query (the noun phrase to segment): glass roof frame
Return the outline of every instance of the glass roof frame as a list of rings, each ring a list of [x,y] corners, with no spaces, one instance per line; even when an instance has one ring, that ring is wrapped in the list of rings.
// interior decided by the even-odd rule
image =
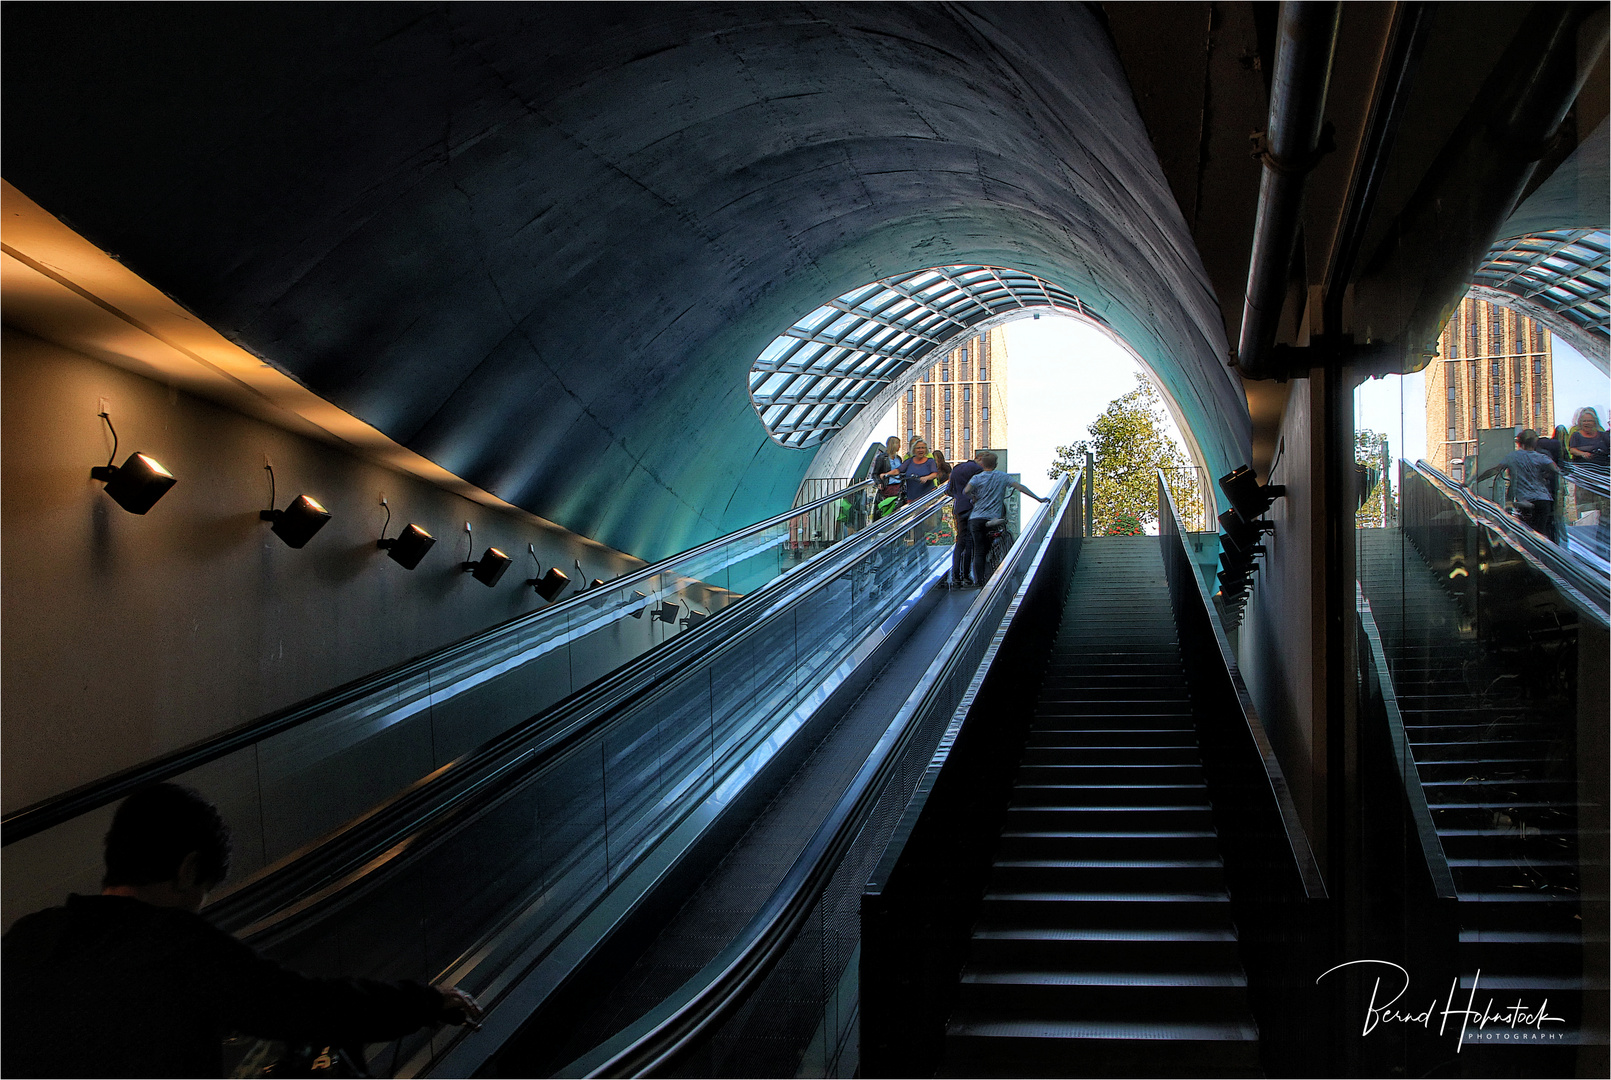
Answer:
[[[1574,345],[1597,345],[1601,357],[1611,344],[1611,236],[1606,229],[1560,229],[1503,240],[1493,245],[1472,283],[1538,318],[1556,332],[1570,331]]]
[[[752,364],[748,383],[752,404],[772,440],[788,448],[804,449],[818,445],[842,428],[888,386],[968,334],[974,326],[1018,312],[1063,311],[1107,325],[1073,294],[1029,272],[987,265],[946,265],[897,275],[854,288],[808,313],[775,338]]]

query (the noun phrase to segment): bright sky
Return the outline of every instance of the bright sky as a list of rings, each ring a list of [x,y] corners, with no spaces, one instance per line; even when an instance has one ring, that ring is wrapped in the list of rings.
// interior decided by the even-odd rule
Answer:
[[[1355,390],[1356,427],[1388,433],[1393,456],[1415,460],[1426,456],[1425,401],[1425,376],[1424,372],[1406,376],[1390,376],[1377,380],[1370,380]],[[1559,338],[1553,338],[1553,378],[1555,393],[1555,422],[1569,426],[1577,409],[1585,405],[1595,405],[1603,422],[1611,410],[1611,380],[1580,354]]]
[[[1043,495],[1052,487],[1047,475],[1057,447],[1088,437],[1087,428],[1110,402],[1136,387],[1135,373],[1142,370],[1129,354],[1101,332],[1081,321],[1043,313],[1039,319],[1021,319],[1003,327],[1008,356],[1008,469],[1021,474],[1025,485]],[[1188,459],[1177,430],[1171,421],[1165,428]],[[878,430],[895,430],[896,420],[893,408]]]
[[[1050,486],[1046,476],[1057,447],[1087,436],[1087,427],[1116,398],[1132,390],[1139,367],[1130,354],[1087,323],[1044,313],[1039,319],[1023,319],[1004,326],[1009,360],[1008,415],[1008,468],[1023,475],[1025,484],[1043,495]],[[1388,434],[1393,455],[1414,460],[1425,456],[1425,373],[1370,380],[1355,390],[1356,426]],[[1596,404],[1603,422],[1611,415],[1611,380],[1563,341],[1555,337],[1553,344],[1556,421],[1569,425],[1577,408]],[[892,408],[877,430],[895,430],[897,416]],[[1171,421],[1167,430],[1188,461],[1190,456]]]

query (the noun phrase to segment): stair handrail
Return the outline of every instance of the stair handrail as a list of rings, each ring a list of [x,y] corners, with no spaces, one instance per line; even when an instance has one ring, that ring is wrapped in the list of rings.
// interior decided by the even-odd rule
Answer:
[[[1574,484],[1588,489],[1595,494],[1602,497],[1611,498],[1611,475],[1608,475],[1608,466],[1568,462],[1561,466],[1563,472]]]
[[[853,780],[766,903],[734,941],[656,1009],[560,1071],[559,1075],[606,1076],[650,1076],[675,1063],[701,1037],[735,1010],[785,952],[899,764],[917,719],[956,672],[987,620],[984,615],[1000,602],[1020,561],[1038,558],[1072,501],[1067,497],[1080,480],[1061,478],[1023,535],[1039,535],[1037,544],[1017,543],[954,629]]]
[[[1498,538],[1545,578],[1578,613],[1603,630],[1611,628],[1611,580],[1599,573],[1591,573],[1585,564],[1562,549],[1551,540],[1516,522],[1502,507],[1459,484],[1423,459],[1415,462],[1411,468],[1460,509],[1471,522]]]
[[[1361,584],[1356,581],[1356,606],[1361,630],[1368,643],[1369,661],[1364,670],[1374,679],[1374,686],[1384,705],[1389,738],[1402,787],[1426,870],[1432,883],[1434,896],[1441,900],[1457,900],[1458,896],[1448,859],[1433,821],[1405,727],[1392,676],[1378,626]]]
[[[541,610],[525,613],[454,642],[269,713],[244,724],[25,806],[0,818],[0,848],[108,805],[147,785],[163,782],[271,737],[293,729],[374,692],[384,686],[397,683],[539,621],[560,617],[593,600],[588,589]],[[872,482],[858,479],[844,489],[610,580],[609,587],[623,588],[663,573],[668,568],[827,505]]]
[[[1258,750],[1269,791],[1277,807],[1294,866],[1299,875],[1306,898],[1314,900],[1326,899],[1327,893],[1319,867],[1278,759],[1243,678],[1220,619],[1200,576],[1193,568],[1185,531],[1169,490],[1166,475],[1157,469],[1160,513],[1160,540],[1164,547],[1164,565],[1170,579],[1172,599],[1178,589],[1175,579],[1182,565],[1190,576],[1191,586],[1182,590],[1197,601],[1211,628],[1218,661],[1234,688],[1236,705],[1242,722]]]

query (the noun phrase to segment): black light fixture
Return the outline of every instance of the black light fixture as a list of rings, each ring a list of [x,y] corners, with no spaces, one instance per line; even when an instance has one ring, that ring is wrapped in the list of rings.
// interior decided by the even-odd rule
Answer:
[[[667,623],[675,623],[681,606],[674,601],[662,601],[655,612],[654,618],[659,621]]]
[[[388,501],[383,497],[380,504],[387,510],[387,518],[380,537],[377,541],[377,548],[387,551],[390,558],[407,570],[414,570],[436,541],[427,531],[412,523],[408,524],[396,538],[386,538],[385,533],[391,518]]]
[[[680,625],[685,629],[691,629],[698,626],[709,617],[709,612],[703,612],[695,611],[690,602],[688,615],[680,621]]]
[[[113,448],[106,466],[91,467],[91,478],[105,482],[105,493],[128,512],[143,516],[177,481],[157,460],[139,452],[132,453],[121,467],[114,467],[118,443],[118,437],[107,412],[103,410],[98,414],[106,423],[113,436]]]
[[[260,511],[260,519],[272,522],[272,530],[288,546],[294,549],[301,549],[330,519],[331,515],[320,503],[306,495],[300,495],[283,510],[272,508],[276,499],[275,480],[272,465],[265,465],[271,484],[270,509]]]
[[[536,594],[546,601],[553,602],[556,598],[569,584],[570,578],[556,567],[551,567],[547,573],[543,574],[540,562],[537,558],[534,544],[528,544],[528,552],[534,560],[537,576],[526,580],[525,584],[533,587]]]
[[[507,570],[512,560],[505,554],[495,547],[488,547],[479,560],[466,561],[461,564],[462,571],[473,575],[476,580],[489,588],[495,586]],[[473,555],[473,530],[470,522],[466,522],[466,531],[471,539],[470,551]]]
[[[1228,510],[1221,513],[1218,518],[1226,543],[1239,551],[1249,551],[1257,545],[1262,533],[1267,532],[1274,532],[1275,528],[1271,522],[1245,518],[1234,510]]]
[[[1270,506],[1275,498],[1282,497],[1287,493],[1284,485],[1258,484],[1256,474],[1245,463],[1218,480],[1218,485],[1236,510],[1245,520],[1252,521],[1262,515]]]
[[[649,610],[649,606],[646,604],[632,611],[631,616],[634,619],[641,619],[645,613]],[[634,590],[633,595],[636,600],[648,600],[648,595],[638,590]]]

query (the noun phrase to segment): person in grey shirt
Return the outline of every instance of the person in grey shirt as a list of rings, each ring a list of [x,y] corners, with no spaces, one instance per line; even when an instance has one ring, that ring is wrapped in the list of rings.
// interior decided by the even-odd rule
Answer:
[[[1508,472],[1510,480],[1510,497],[1523,521],[1535,531],[1547,537],[1551,535],[1554,503],[1554,477],[1560,475],[1560,470],[1549,456],[1537,449],[1539,436],[1534,429],[1525,429],[1516,436],[1517,448],[1500,462],[1479,474],[1470,483],[1476,483],[1503,470]]]
[[[1005,517],[1005,497],[1009,486],[1042,503],[1047,501],[1023,485],[1009,480],[1004,474],[997,472],[998,456],[989,450],[980,450],[974,458],[983,470],[967,482],[965,491],[973,502],[968,521],[973,543],[973,587],[980,587],[985,583],[988,551],[988,521]]]

